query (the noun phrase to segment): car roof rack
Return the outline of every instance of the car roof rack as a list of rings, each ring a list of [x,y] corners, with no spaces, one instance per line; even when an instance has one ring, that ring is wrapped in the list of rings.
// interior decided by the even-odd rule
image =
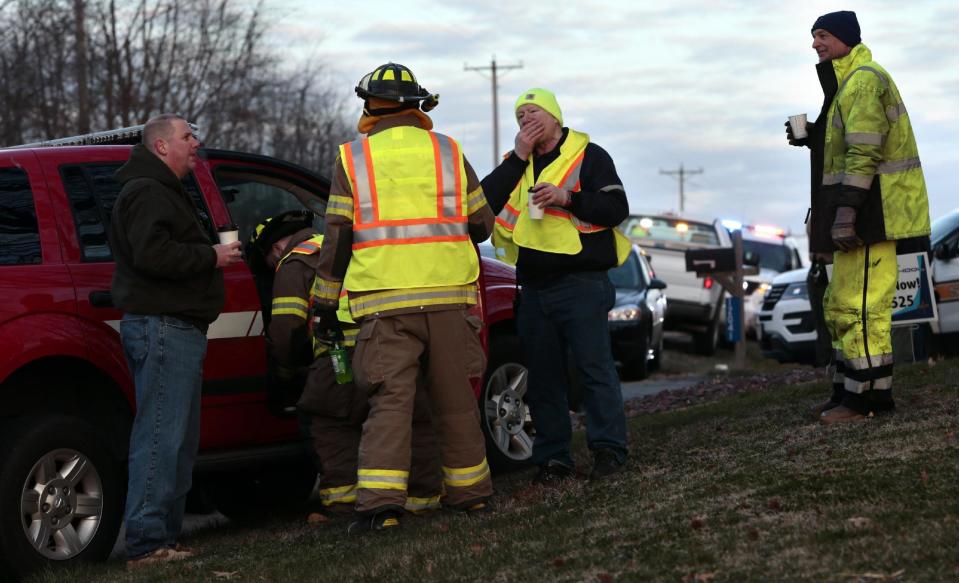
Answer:
[[[79,135],[75,136],[35,142],[8,147],[12,149],[93,145],[132,145],[141,143],[144,124],[139,125]],[[195,134],[198,129],[195,124],[189,123],[191,129]]]

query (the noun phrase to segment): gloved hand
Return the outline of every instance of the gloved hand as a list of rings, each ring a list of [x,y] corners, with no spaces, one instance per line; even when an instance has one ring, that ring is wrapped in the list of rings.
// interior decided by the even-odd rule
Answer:
[[[834,245],[839,249],[843,251],[851,251],[863,245],[863,241],[857,236],[855,229],[855,222],[857,212],[855,208],[846,206],[841,206],[837,208],[834,222],[831,228],[831,235]]]
[[[315,338],[326,341],[334,337],[339,330],[340,324],[335,309],[325,308],[315,310],[312,325],[312,331]]]
[[[807,123],[807,137],[801,138],[794,138],[790,122],[788,120],[785,123],[787,141],[790,145],[800,147],[808,146],[808,136],[811,132],[813,124],[808,122]]]
[[[296,404],[305,386],[308,371],[306,367],[292,369],[276,366],[271,369],[268,378],[266,396],[266,407],[274,415],[280,417],[294,417],[296,413]]]

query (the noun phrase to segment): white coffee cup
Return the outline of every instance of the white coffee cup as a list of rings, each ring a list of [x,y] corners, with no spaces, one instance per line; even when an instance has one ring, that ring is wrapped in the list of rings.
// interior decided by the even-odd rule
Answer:
[[[238,241],[238,230],[222,230],[217,232],[218,239],[220,244],[227,244]]]
[[[541,220],[544,216],[544,209],[533,202],[532,192],[528,192],[528,211],[530,219],[537,220]]]
[[[807,115],[805,113],[789,116],[789,121],[794,139],[806,138],[808,135],[806,128],[807,122]]]

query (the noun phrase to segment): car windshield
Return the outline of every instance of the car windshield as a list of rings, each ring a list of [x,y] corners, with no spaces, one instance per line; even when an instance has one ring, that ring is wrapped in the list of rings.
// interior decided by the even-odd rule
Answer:
[[[688,221],[676,218],[630,216],[623,224],[622,231],[641,245],[647,240],[657,241],[691,243],[715,246],[720,245],[713,225]]]
[[[615,288],[644,289],[644,283],[638,259],[635,253],[630,253],[626,261],[620,266],[609,270],[608,275]]]
[[[937,219],[931,224],[931,241],[932,245],[936,245],[947,237],[959,227],[959,209],[957,209]]]
[[[786,245],[768,242],[749,240],[743,240],[743,247],[744,253],[751,251],[759,256],[759,267],[777,272],[789,271],[792,267],[791,258],[791,249]]]

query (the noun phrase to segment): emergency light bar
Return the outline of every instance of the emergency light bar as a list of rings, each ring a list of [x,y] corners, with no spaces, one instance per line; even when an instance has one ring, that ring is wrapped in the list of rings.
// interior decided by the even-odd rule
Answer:
[[[8,147],[10,149],[92,145],[133,145],[141,142],[144,124],[111,130],[96,132],[75,136],[42,141]],[[199,130],[195,124],[189,123],[191,130],[195,133]]]

